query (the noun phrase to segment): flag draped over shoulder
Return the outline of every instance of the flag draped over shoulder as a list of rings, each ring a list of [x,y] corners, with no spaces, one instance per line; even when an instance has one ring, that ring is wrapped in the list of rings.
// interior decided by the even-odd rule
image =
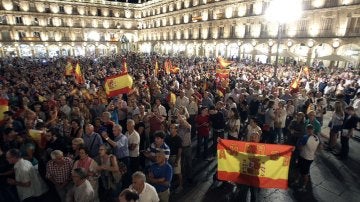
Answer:
[[[228,61],[221,57],[218,57],[217,60],[217,62],[220,67],[221,68],[225,68],[229,66],[229,64],[230,66],[232,62],[230,61]]]
[[[217,145],[218,157],[218,179],[234,182],[240,184],[244,184],[261,188],[273,188],[288,189],[288,175],[291,156],[293,148],[292,146],[284,145],[266,144],[250,142],[245,142],[221,139]]]
[[[120,94],[125,94],[130,92],[132,88],[133,80],[131,76],[127,73],[122,73],[124,74],[120,74],[108,77],[105,80],[105,86],[104,86],[107,97],[112,97],[116,96]]]
[[[72,76],[73,72],[74,72],[72,63],[69,59],[67,62],[67,65],[65,67],[65,76]]]
[[[81,68],[79,64],[80,63],[77,63],[75,69],[74,76],[75,74],[75,79],[78,84],[84,84],[85,82],[81,69]]]
[[[9,100],[3,99],[1,97],[0,102],[0,120],[1,122],[4,118],[4,114],[3,113],[9,110],[8,101]]]
[[[170,103],[175,104],[176,100],[176,95],[172,92],[170,92],[167,97],[167,101]]]
[[[44,131],[31,129],[29,131],[29,135],[31,138],[32,139],[37,143],[40,148],[45,148],[46,144],[46,139],[43,132]]]
[[[180,68],[175,66],[172,66],[170,69],[170,73],[173,74],[178,74],[180,72]]]

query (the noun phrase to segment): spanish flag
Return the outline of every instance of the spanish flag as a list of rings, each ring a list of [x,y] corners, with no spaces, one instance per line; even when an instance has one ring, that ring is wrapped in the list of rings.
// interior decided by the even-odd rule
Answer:
[[[8,101],[8,100],[1,98],[0,101],[0,120],[1,122],[4,118],[4,112],[8,111],[9,110]]]
[[[180,72],[180,68],[175,66],[174,66],[170,68],[170,73],[173,74],[178,74]]]
[[[217,60],[218,64],[220,67],[221,68],[225,68],[229,66],[229,64],[230,66],[232,62],[230,61],[228,61],[222,58],[223,57],[218,57]]]
[[[309,76],[310,73],[309,68],[308,66],[305,66],[303,70],[306,75]]]
[[[127,59],[125,58],[124,57],[122,61],[123,65],[123,73],[127,73],[128,72],[127,61],[126,63]]]
[[[40,130],[38,130],[30,129],[29,131],[29,135],[34,142],[36,142],[40,148],[45,148],[46,144],[46,140],[44,134],[44,132]]]
[[[132,88],[133,80],[131,76],[127,73],[124,73],[120,74],[108,77],[105,80],[105,86],[104,86],[107,97],[112,97],[116,96],[120,94],[125,94],[130,92]]]
[[[170,74],[171,62],[167,59],[164,63],[164,69],[166,74],[169,75]]]
[[[158,63],[156,60],[154,72],[155,77],[159,76],[158,75],[159,70]]]
[[[229,140],[225,140],[221,139],[217,145],[218,159],[218,179],[228,181],[234,182],[238,184],[244,184],[261,188],[271,188],[288,189],[288,176],[291,154],[293,150],[293,146],[283,145],[267,144]]]
[[[83,75],[81,71],[81,67],[80,67],[79,63],[77,63],[75,69],[75,74],[74,72],[76,82],[78,83],[76,84],[84,84],[85,82]]]
[[[223,79],[229,78],[230,70],[231,69],[216,69],[216,75],[215,73],[216,78]]]
[[[171,91],[167,98],[167,101],[170,103],[175,104],[176,100],[176,95],[172,92]]]
[[[73,71],[73,66],[71,61],[69,60],[68,59],[67,64],[65,67],[65,76],[72,76],[74,69]]]

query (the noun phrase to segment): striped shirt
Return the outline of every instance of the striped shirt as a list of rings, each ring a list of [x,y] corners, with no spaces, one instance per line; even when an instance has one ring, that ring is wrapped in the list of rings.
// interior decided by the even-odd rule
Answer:
[[[160,147],[156,147],[155,143],[152,143],[148,149],[146,150],[149,151],[151,156],[154,157],[156,153],[160,152],[158,151],[163,151],[165,154],[166,159],[168,160],[170,155],[170,149],[168,145],[164,142]]]

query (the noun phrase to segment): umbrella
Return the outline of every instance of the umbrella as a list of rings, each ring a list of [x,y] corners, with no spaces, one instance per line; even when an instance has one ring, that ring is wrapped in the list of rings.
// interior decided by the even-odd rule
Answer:
[[[247,54],[256,55],[267,55],[267,54],[261,51],[254,49],[252,51]]]
[[[334,61],[338,61],[351,62],[352,60],[346,57],[340,55],[332,54],[330,55],[319,57],[316,59],[323,60]]]
[[[279,56],[282,57],[289,57],[293,58],[300,57],[300,56],[287,50],[283,50],[282,52],[279,52]],[[276,53],[272,53],[271,56],[276,56]]]

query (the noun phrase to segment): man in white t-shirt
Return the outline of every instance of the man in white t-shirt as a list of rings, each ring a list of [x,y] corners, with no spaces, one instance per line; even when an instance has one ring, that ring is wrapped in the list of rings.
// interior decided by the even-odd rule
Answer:
[[[31,162],[23,159],[19,150],[17,149],[10,149],[6,154],[6,158],[9,164],[14,164],[15,179],[8,178],[7,181],[8,184],[16,186],[19,198],[22,201],[26,200],[30,200],[34,201],[41,200],[40,197],[49,190],[48,189],[45,183],[40,176],[37,169],[31,164]]]
[[[159,198],[155,188],[151,185],[147,183],[146,182],[146,177],[143,172],[137,171],[132,176],[132,185],[129,186],[129,188],[135,190],[139,195],[139,202],[159,202]]]
[[[299,191],[304,192],[306,192],[306,187],[310,177],[310,167],[315,157],[315,153],[318,148],[320,144],[320,140],[318,136],[315,135],[313,125],[309,124],[306,127],[306,134],[302,137],[297,145],[298,148],[300,152],[299,155],[298,165],[299,171],[300,172],[298,178],[295,182],[295,184],[298,184],[301,176],[303,179],[303,184],[299,190]]]
[[[131,172],[134,172],[139,170],[139,158],[140,150],[139,152],[140,137],[138,133],[134,128],[135,127],[135,123],[134,120],[130,119],[128,119],[127,122],[127,131],[125,135],[128,137],[129,150],[130,162],[130,168]]]

